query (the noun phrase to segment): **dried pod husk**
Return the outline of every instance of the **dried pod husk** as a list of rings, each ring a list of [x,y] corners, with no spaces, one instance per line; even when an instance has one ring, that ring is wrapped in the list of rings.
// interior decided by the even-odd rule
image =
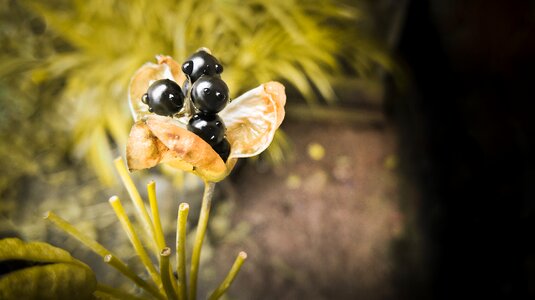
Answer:
[[[82,262],[75,259],[66,251],[42,242],[24,242],[16,238],[7,238],[0,240],[0,299],[93,299],[93,293],[96,288],[96,278],[92,270]]]
[[[283,121],[285,114],[284,108],[286,101],[285,87],[277,82],[267,82],[245,93],[231,101],[219,114],[226,127],[226,139],[230,145],[230,149],[225,156],[225,160],[206,142],[202,138],[187,130],[188,114],[171,117],[159,116],[148,112],[147,106],[142,103],[141,97],[153,81],[166,78],[180,83],[183,79],[179,77],[178,63],[166,56],[159,56],[158,64],[148,63],[142,66],[132,77],[129,88],[130,105],[135,123],[132,128],[128,139],[126,152],[127,164],[131,171],[150,168],[162,163],[197,175],[206,181],[217,182],[225,178],[230,172],[239,158],[251,157],[259,154],[269,146],[273,139],[276,131]]]
[[[219,155],[213,148],[198,136],[184,128],[177,125],[177,121],[172,119],[158,116],[149,116],[145,120],[139,121],[133,126],[130,134],[126,152],[127,163],[130,170],[137,170],[152,167],[160,163],[165,163],[176,168],[184,170],[195,174],[207,181],[216,182],[222,180],[234,166],[236,159],[224,162]]]

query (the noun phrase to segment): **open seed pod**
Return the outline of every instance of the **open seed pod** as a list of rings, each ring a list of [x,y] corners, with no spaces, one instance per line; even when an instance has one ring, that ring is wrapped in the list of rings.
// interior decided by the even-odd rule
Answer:
[[[220,181],[228,175],[234,166],[238,158],[254,156],[265,150],[272,141],[275,133],[284,118],[284,107],[286,100],[284,86],[277,82],[271,82],[265,83],[249,91],[230,102],[219,114],[227,128],[226,135],[230,145],[230,154],[226,162],[212,148],[208,143],[193,133],[187,130],[187,117],[180,118],[164,117],[149,113],[147,107],[142,103],[141,98],[150,84],[156,80],[165,78],[175,80],[179,85],[184,78],[180,71],[179,64],[169,57],[158,56],[158,64],[149,63],[144,65],[136,72],[131,81],[129,91],[129,101],[135,123],[131,130],[127,145],[127,163],[130,170],[138,170],[152,167],[160,163],[165,163],[176,168],[196,174],[205,180],[215,182]]]
[[[93,299],[93,293],[96,288],[96,279],[94,274],[88,266],[74,258],[66,251],[41,242],[33,242],[27,243],[15,238],[0,239],[0,299]]]

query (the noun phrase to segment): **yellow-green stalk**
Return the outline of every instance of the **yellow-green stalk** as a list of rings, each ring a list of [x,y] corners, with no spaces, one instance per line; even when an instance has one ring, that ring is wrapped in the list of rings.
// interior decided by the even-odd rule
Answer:
[[[143,246],[128,217],[125,212],[120,200],[117,196],[114,196],[109,199],[109,202],[113,208],[125,232],[129,238],[138,256],[150,275],[155,284],[161,289],[163,288],[160,276],[149,257]]]
[[[226,277],[222,282],[210,296],[208,299],[211,300],[215,300],[220,298],[227,290],[230,286],[231,285],[244,262],[247,257],[246,253],[242,251],[238,255],[231,269]]]
[[[190,277],[189,300],[195,300],[196,298],[197,279],[202,246],[208,222],[211,205],[215,184],[214,182],[205,182],[205,187],[201,206],[201,210],[196,231],[196,235],[192,252],[190,273]]]
[[[186,203],[180,203],[179,208],[177,221],[176,244],[177,254],[176,259],[178,283],[179,300],[187,300],[187,291],[186,266],[186,252],[185,248],[186,236],[186,231],[187,219],[189,211],[189,205]]]

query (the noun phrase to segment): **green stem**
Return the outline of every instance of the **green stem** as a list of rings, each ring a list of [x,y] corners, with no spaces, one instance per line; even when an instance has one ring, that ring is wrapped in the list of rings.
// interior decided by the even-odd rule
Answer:
[[[90,237],[80,231],[67,221],[58,216],[52,212],[47,212],[44,218],[52,223],[79,241],[94,252],[103,258],[105,262],[120,272],[139,286],[160,299],[163,298],[156,288],[155,288],[137,275],[121,260],[114,255],[107,249],[99,243]]]
[[[111,252],[103,246],[92,238],[86,235],[77,229],[71,224],[67,221],[50,211],[45,214],[44,219],[49,221],[79,241],[101,257],[105,257],[107,255]]]
[[[218,299],[225,293],[232,283],[244,262],[247,257],[246,253],[242,251],[238,255],[231,269],[226,277],[222,282],[210,296],[208,299],[210,300],[214,300]]]
[[[165,239],[162,228],[160,217],[157,200],[155,188],[155,183],[156,182],[152,181],[147,185],[147,189],[149,201],[155,233],[155,240],[159,248],[162,249],[166,247]]]
[[[158,246],[162,249],[166,248],[166,244],[164,234],[162,228],[158,206],[155,187],[155,182],[151,181],[147,186],[148,195],[152,216],[155,232],[155,241]],[[178,286],[175,280],[170,280],[174,291],[178,291]],[[172,271],[169,263],[167,263],[167,272],[170,276]],[[165,275],[163,274],[164,270],[160,269],[162,280]],[[160,260],[162,255],[162,252],[160,252]]]
[[[146,297],[141,297],[135,296],[127,292],[99,283],[97,283],[96,292],[98,297],[98,294],[102,294],[108,296],[110,296],[116,299],[135,300],[146,300],[150,299]]]
[[[141,261],[146,268],[151,277],[156,285],[162,290],[162,284],[160,276],[154,266],[143,246],[126,213],[121,203],[119,198],[116,196],[114,196],[109,199],[109,202],[113,208],[124,230],[131,242],[135,250]]]
[[[164,247],[160,253],[160,272],[163,286],[168,299],[171,300],[177,300],[177,292],[174,288],[172,283],[170,270],[169,257],[171,253],[171,249],[168,247]]]
[[[187,300],[186,267],[186,252],[185,248],[186,236],[186,229],[187,219],[189,211],[189,205],[186,203],[180,203],[179,208],[177,226],[176,248],[177,254],[176,260],[177,260],[178,291],[180,300]]]
[[[154,227],[151,220],[144,203],[131,177],[122,158],[118,157],[114,162],[115,166],[124,185],[127,190],[134,205],[136,209],[136,216],[139,222],[142,226],[145,231],[147,237],[152,237],[156,236],[155,232]],[[157,244],[152,239],[149,244],[153,251],[156,256],[158,256],[160,250]]]
[[[150,284],[138,276],[116,257],[111,254],[109,254],[104,257],[104,262],[110,265],[116,269],[139,286],[144,289],[150,293],[158,299],[164,300],[165,298],[163,294],[153,285]]]
[[[196,235],[192,252],[190,274],[190,279],[189,300],[196,300],[197,281],[199,265],[201,250],[203,242],[207,227],[212,199],[215,185],[215,183],[205,181],[205,188],[202,201],[200,214],[198,223],[196,231]]]

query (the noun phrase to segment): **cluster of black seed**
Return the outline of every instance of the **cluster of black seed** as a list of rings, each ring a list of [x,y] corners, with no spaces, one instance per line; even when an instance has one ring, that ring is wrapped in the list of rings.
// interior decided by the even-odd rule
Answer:
[[[226,161],[230,153],[230,144],[225,137],[226,127],[223,121],[217,114],[224,109],[229,100],[229,90],[220,75],[224,69],[216,58],[204,50],[199,50],[187,59],[182,65],[182,70],[187,78],[182,88],[174,81],[167,79],[158,80],[151,84],[147,92],[142,96],[142,101],[149,106],[149,111],[159,115],[172,116],[181,111],[184,106],[184,102],[190,100],[194,108],[194,112],[188,123],[187,129],[203,139]]]

